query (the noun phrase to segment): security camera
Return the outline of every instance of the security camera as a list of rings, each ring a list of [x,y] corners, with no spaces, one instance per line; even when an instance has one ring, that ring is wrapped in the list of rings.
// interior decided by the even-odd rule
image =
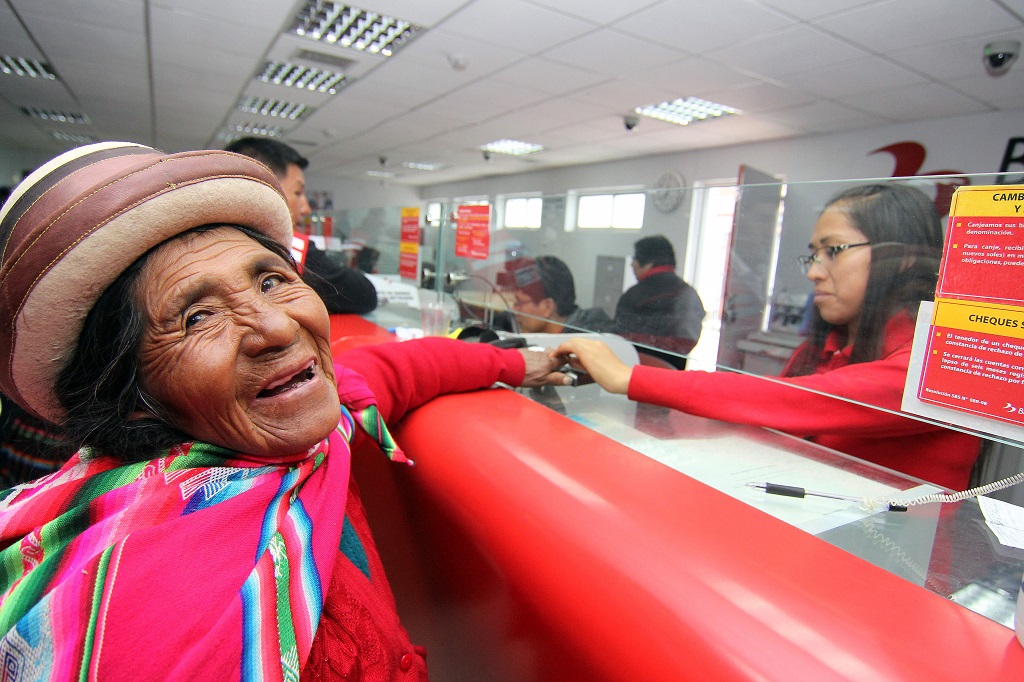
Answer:
[[[388,160],[386,156],[381,156],[377,159],[382,167],[383,167],[387,165]]]
[[[1008,40],[1006,41],[998,41],[987,44],[984,49],[984,62],[986,69],[991,76],[1001,76],[1007,72],[1019,54],[1021,49],[1021,41]]]
[[[626,130],[631,131],[639,124],[640,120],[638,116],[634,115],[625,115],[623,121]]]
[[[485,150],[482,153],[483,160],[486,161],[490,161],[491,159],[491,154],[489,151]]]

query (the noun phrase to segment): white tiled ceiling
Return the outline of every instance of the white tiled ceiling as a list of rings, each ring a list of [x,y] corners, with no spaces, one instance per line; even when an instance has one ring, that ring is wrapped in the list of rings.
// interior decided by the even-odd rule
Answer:
[[[1024,58],[1000,79],[986,75],[982,61],[983,46],[994,40],[1024,40],[1024,0],[615,0],[367,0],[361,7],[421,24],[425,31],[389,60],[283,33],[303,2],[275,0],[0,0],[0,55],[33,58],[51,64],[61,79],[43,82],[0,73],[0,146],[56,153],[71,145],[52,136],[57,130],[102,139],[130,139],[171,151],[222,146],[227,124],[280,124],[282,137],[311,159],[311,173],[356,178],[385,165],[398,182],[418,185],[649,154],[790,137],[994,110],[1021,111],[1024,126]],[[267,58],[294,59],[301,48],[348,59],[352,83],[333,97],[260,84],[252,78]],[[744,115],[682,127],[648,119],[627,133],[622,117],[638,106],[686,96],[704,97],[743,109]],[[285,122],[235,111],[239,97],[249,94],[299,101],[316,109],[301,122]],[[486,162],[477,147],[503,137],[545,144],[546,150],[522,159],[494,155]],[[39,122],[24,115],[23,106],[84,113],[91,123],[83,126]],[[434,172],[403,168],[402,161],[445,163],[447,168]]]

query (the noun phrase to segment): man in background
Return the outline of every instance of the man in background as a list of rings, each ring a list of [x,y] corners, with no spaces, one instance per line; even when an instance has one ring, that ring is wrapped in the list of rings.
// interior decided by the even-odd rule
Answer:
[[[583,309],[576,305],[574,279],[567,265],[555,256],[540,256],[535,259],[528,259],[516,268],[513,274],[515,299],[513,304],[521,332],[528,333],[598,332],[609,331],[613,325],[612,321],[601,308]]]
[[[329,313],[348,313],[363,314],[374,310],[377,305],[377,293],[372,283],[362,272],[335,262],[310,240],[302,265],[302,278],[323,300]],[[305,190],[304,170],[308,165],[308,160],[287,144],[267,138],[245,137],[230,144],[224,149],[256,159],[271,169],[281,184],[293,221],[293,230],[303,233],[305,220],[312,212]]]
[[[635,241],[632,268],[639,282],[624,292],[617,303],[615,316],[616,332],[633,342],[645,344],[674,353],[688,353],[696,344],[700,336],[705,310],[696,291],[675,274],[676,261],[673,246],[663,235],[655,235]]]

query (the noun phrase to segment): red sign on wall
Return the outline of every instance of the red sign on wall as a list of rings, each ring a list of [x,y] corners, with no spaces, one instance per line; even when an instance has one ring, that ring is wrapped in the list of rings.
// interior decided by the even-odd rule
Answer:
[[[420,232],[419,218],[420,212],[418,207],[407,207],[401,209],[400,243],[399,256],[399,277],[410,279],[418,279],[419,271],[419,254]]]
[[[458,207],[455,246],[455,256],[474,259],[485,259],[489,257],[490,247],[489,225],[490,221],[490,207],[486,205],[463,205]]]

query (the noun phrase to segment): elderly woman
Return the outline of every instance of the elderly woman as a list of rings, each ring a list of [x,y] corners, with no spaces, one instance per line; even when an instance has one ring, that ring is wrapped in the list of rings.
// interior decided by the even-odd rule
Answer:
[[[358,349],[347,354],[343,368],[331,360],[328,314],[318,296],[299,278],[289,254],[292,223],[274,174],[250,158],[214,150],[170,155],[128,143],[104,143],[73,150],[45,164],[18,187],[0,212],[0,389],[32,413],[61,425],[79,450],[59,472],[4,492],[0,507],[0,615],[5,674],[9,679],[357,679],[427,678],[423,654],[401,627],[356,487],[350,479],[350,455],[373,449],[405,461],[383,425],[439,394],[483,388],[497,382],[531,385],[568,382],[546,355],[438,339]]]

